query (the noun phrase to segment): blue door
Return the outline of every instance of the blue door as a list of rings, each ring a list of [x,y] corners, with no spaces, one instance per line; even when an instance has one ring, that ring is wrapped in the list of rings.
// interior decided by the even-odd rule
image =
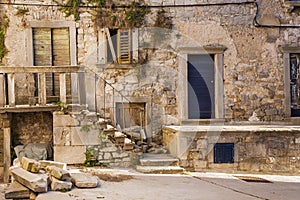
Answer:
[[[214,90],[214,55],[204,54],[193,54],[188,56],[188,115],[188,119],[210,119],[215,117],[214,112],[214,101],[215,97]]]

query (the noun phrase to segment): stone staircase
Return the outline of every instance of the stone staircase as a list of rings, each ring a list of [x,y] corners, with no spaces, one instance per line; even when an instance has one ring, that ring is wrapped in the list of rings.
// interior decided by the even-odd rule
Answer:
[[[165,174],[172,174],[183,173],[184,169],[180,167],[179,166],[179,160],[171,155],[169,154],[157,154],[145,153],[141,156],[140,161],[140,165],[136,167],[137,171],[144,173],[148,173]]]

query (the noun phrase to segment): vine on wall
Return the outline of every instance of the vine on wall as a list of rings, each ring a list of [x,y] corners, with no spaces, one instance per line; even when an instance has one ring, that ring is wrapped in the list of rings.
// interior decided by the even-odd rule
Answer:
[[[9,24],[9,20],[7,16],[5,14],[4,16],[0,18],[0,62],[2,62],[2,60],[8,52],[8,51],[5,45],[5,39],[6,29],[8,28]]]
[[[146,14],[150,12],[150,10],[146,5],[139,2],[133,2],[128,4],[124,4],[116,6],[111,0],[88,0],[87,2],[89,6],[94,6],[94,9],[92,9],[92,13],[94,17],[96,25],[101,27],[116,28],[124,27],[129,28],[136,27],[140,27],[143,23]],[[80,0],[68,0],[65,4],[61,4],[57,3],[62,6],[61,11],[65,13],[67,18],[72,15],[76,21],[80,19],[80,7],[86,5]]]

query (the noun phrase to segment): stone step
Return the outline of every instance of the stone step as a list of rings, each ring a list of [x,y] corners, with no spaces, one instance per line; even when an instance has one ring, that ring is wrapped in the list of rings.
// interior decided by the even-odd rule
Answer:
[[[174,157],[169,154],[157,154],[145,153],[144,155],[143,153],[141,160],[140,158],[140,162],[141,166],[174,166],[178,165],[179,160],[178,159]]]
[[[137,166],[136,169],[139,172],[147,174],[182,174],[184,172],[184,168],[182,168],[178,166]]]

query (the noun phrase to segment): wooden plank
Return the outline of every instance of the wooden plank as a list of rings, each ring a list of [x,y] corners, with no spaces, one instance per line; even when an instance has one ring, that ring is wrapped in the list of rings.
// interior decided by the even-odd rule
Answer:
[[[6,99],[5,84],[5,79],[4,74],[0,74],[0,107],[4,107],[5,104],[6,106]]]
[[[7,127],[5,127],[4,130],[4,162],[4,175],[3,180],[5,183],[9,183],[9,169],[11,162],[11,153],[10,149],[11,143],[11,128]],[[7,120],[9,119],[4,119]]]
[[[9,74],[8,75],[8,94],[9,106],[15,106],[15,78],[13,73]]]
[[[38,84],[39,83],[38,87],[39,91],[39,104],[42,105],[46,105],[46,74],[44,73],[39,73],[39,80]]]
[[[59,75],[60,81],[60,101],[64,103],[66,103],[66,98],[67,100],[66,95],[66,75],[67,74],[63,73]]]
[[[116,55],[113,45],[112,39],[111,38],[110,33],[108,28],[105,28],[106,33],[109,45],[113,59],[113,61],[116,61]]]

